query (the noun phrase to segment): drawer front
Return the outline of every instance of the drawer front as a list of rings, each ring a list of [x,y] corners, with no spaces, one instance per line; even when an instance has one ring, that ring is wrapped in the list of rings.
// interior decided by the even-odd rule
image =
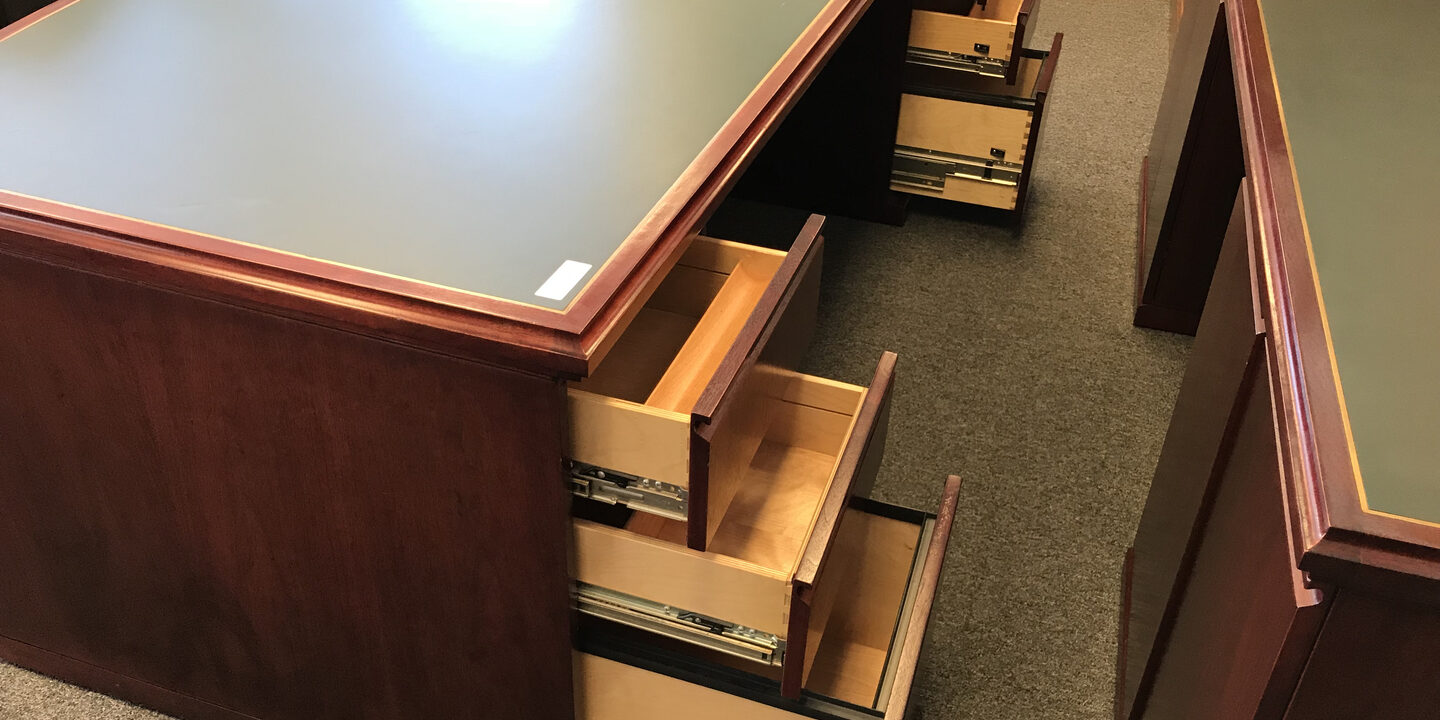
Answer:
[[[570,429],[566,456],[573,461],[575,491],[619,501],[681,524],[688,545],[703,550],[708,539],[707,511],[712,463],[725,464],[727,456],[714,452],[710,444],[720,429],[759,441],[763,432],[747,409],[756,403],[748,377],[762,355],[768,367],[793,368],[798,364],[813,328],[818,293],[822,218],[813,215],[788,254],[700,237],[646,302],[592,376],[567,388]]]
[[[600,629],[582,632],[582,651],[575,654],[577,717],[587,720],[607,720],[686,717],[709,718],[904,718],[944,562],[960,481],[952,477],[946,484],[938,515],[934,516],[869,501],[857,501],[845,514],[840,541],[847,553],[846,562],[827,565],[822,591],[824,621],[817,624],[807,657],[805,691],[797,697],[787,697],[773,676],[753,673],[701,654],[685,653],[647,643],[644,638]]]
[[[913,61],[907,65],[906,92],[902,95],[895,160],[892,169],[892,189],[907,193],[1022,212],[1039,145],[1046,102],[1058,63],[1063,36],[1057,33],[1049,52],[1026,50],[1022,53],[1017,84],[1007,85],[1001,80],[942,64]]]
[[[686,548],[684,535],[642,513],[624,512],[605,520],[578,518],[574,521],[575,555],[574,576],[582,591],[582,610],[619,621],[602,605],[620,603],[632,606],[624,612],[651,615],[649,621],[635,616],[633,624],[679,637],[714,628],[684,626],[656,616],[650,602],[736,629],[732,634],[742,646],[751,631],[768,637],[753,636],[777,646],[790,641],[795,592],[809,588],[830,549],[840,513],[856,487],[868,488],[882,456],[895,355],[884,354],[870,389],[808,377],[791,371],[761,370],[785,377],[781,392],[761,414],[770,422],[748,469],[723,484],[732,489],[725,505],[711,508],[721,517],[707,552]],[[781,657],[765,657],[762,642],[735,648],[737,654],[779,666]],[[708,644],[714,638],[690,637]]]
[[[1014,84],[1016,80],[1015,68],[1025,45],[1025,35],[1039,0],[990,0],[985,3],[971,3],[968,8],[938,0],[917,0],[911,19],[909,46],[918,50],[931,51],[978,60],[981,71],[1004,77],[1007,83]]]
[[[902,95],[897,144],[982,159],[993,158],[1022,164],[1025,157],[1034,115],[1032,110],[956,100],[907,93]]]

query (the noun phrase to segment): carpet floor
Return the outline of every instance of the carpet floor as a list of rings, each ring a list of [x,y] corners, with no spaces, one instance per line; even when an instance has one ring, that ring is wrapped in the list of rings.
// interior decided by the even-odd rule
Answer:
[[[917,202],[906,225],[896,228],[834,218],[828,225],[819,329],[806,368],[813,374],[865,384],[883,349],[900,353],[887,452],[874,495],[886,501],[933,511],[944,476],[957,473],[965,482],[916,694],[926,718],[964,720],[1108,720],[1112,714],[1119,566],[1139,515],[1189,348],[1189,339],[1135,329],[1130,323],[1134,265],[1136,179],[1164,81],[1169,0],[1045,0],[1030,46],[1046,47],[1053,32],[1066,33],[1024,229],[989,224],[943,206]],[[0,663],[0,718],[35,720],[154,720],[163,716]],[[734,202],[711,225],[712,234],[757,223],[779,233],[796,222],[793,213]]]

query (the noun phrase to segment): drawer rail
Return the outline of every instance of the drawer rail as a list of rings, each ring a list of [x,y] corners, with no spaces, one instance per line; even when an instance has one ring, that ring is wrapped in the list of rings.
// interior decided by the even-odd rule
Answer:
[[[783,664],[786,642],[774,635],[593,585],[577,582],[577,605],[580,612],[629,626],[649,631],[730,655],[775,666]]]
[[[674,485],[581,463],[570,462],[570,482],[572,494],[614,505],[623,505],[632,509],[662,516],[673,520],[686,521],[688,516],[688,490]]]
[[[1019,164],[991,158],[980,158],[906,146],[896,146],[892,171],[892,182],[934,190],[943,190],[947,176],[1003,185],[1014,186],[1019,183],[1023,166]]]

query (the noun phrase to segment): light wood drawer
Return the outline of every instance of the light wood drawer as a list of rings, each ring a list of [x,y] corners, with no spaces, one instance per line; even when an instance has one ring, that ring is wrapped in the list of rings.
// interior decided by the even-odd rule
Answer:
[[[802,617],[782,668],[768,668],[682,643],[657,642],[649,633],[633,631],[620,624],[589,620],[583,623],[575,663],[577,717],[587,720],[645,720],[681,717],[702,718],[904,718],[945,556],[959,490],[959,479],[949,479],[936,516],[858,498],[844,511],[834,553],[813,590],[796,600],[790,614]],[[792,677],[804,688],[788,688]],[[803,648],[794,644],[803,635]]]
[[[946,0],[914,0],[909,39],[910,53],[946,59],[975,71],[1004,79],[1009,85],[1016,82],[1027,29],[1034,26],[1038,0],[989,0],[985,2]]]
[[[707,551],[698,551],[684,546],[684,524],[584,500],[576,500],[574,576],[580,590],[582,611],[598,613],[615,604],[655,620],[661,606],[736,628],[719,647],[763,664],[802,657],[807,634],[801,631],[820,573],[828,563],[844,510],[852,497],[868,493],[883,453],[895,355],[883,354],[869,389],[768,367],[757,370],[773,392],[755,412],[766,420],[763,435],[745,468],[712,478],[715,525]],[[651,622],[655,630],[681,635],[702,643],[715,640],[700,627]],[[798,689],[799,665],[789,664],[791,684]]]
[[[1026,50],[1021,53],[1019,79],[1015,85],[942,64],[909,62],[902,99],[891,188],[897,191],[987,206],[1022,213],[1040,142],[1046,100],[1058,65],[1063,35],[1057,34],[1049,51]]]
[[[740,476],[764,438],[766,418],[761,409],[783,372],[797,366],[812,335],[818,296],[823,217],[813,216],[788,253],[705,237],[697,238],[630,322],[591,377],[568,386],[569,429],[567,449],[574,489],[679,521],[680,541],[696,549],[704,549],[712,538],[733,489],[725,480]]]

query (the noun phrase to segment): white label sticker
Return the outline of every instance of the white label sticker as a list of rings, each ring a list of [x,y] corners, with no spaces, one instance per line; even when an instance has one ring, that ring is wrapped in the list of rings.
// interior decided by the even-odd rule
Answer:
[[[562,300],[567,297],[575,286],[592,268],[591,264],[571,260],[567,260],[554,272],[536,292],[536,296],[552,300]]]

